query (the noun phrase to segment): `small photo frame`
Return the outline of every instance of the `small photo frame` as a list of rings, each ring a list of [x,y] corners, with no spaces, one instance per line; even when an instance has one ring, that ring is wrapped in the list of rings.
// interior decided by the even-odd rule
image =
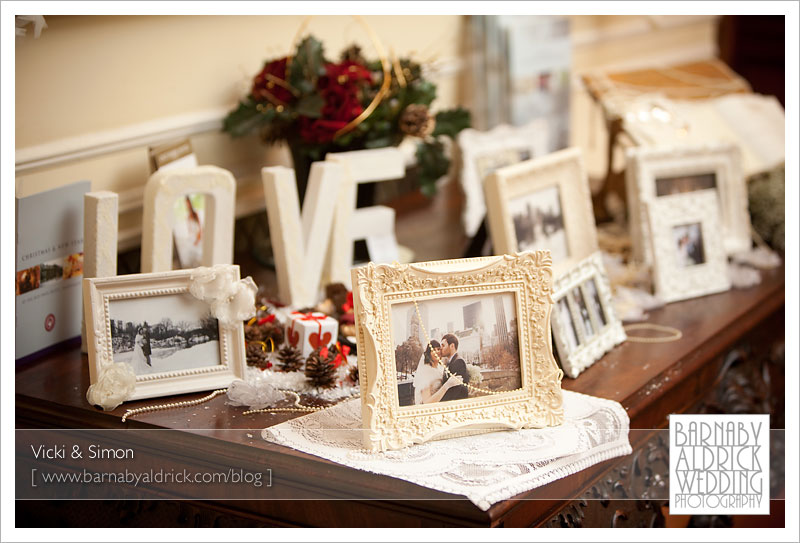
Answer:
[[[574,378],[614,347],[627,339],[621,322],[614,314],[610,286],[600,252],[596,252],[555,281],[553,298],[555,307],[552,323],[552,329],[560,363],[566,375]]]
[[[501,429],[554,426],[563,423],[561,380],[563,375],[552,355],[549,334],[552,277],[550,256],[545,250],[511,255],[400,265],[378,265],[373,263],[352,270],[365,447],[370,450],[396,449],[433,439]]]
[[[741,165],[742,160],[739,148],[732,144],[714,144],[666,148],[650,147],[635,147],[628,151],[626,174],[626,185],[630,226],[634,258],[640,262],[653,263],[653,254],[644,206],[648,202],[672,195],[711,190],[716,193],[725,252],[729,254],[748,250],[752,246],[746,184]]]
[[[91,385],[95,385],[106,368],[122,364],[130,368],[135,376],[135,389],[123,399],[132,400],[224,388],[244,375],[245,359],[243,325],[222,326],[211,313],[211,303],[196,298],[189,292],[193,269],[165,272],[84,279],[84,299],[90,378]],[[225,266],[234,282],[239,280],[239,267]]]
[[[488,222],[495,253],[499,254],[533,250],[549,250],[552,256],[554,273],[557,278],[598,249],[597,235],[588,180],[579,148],[571,148],[496,170],[485,182]]]
[[[483,184],[488,175],[500,168],[544,155],[548,152],[549,127],[545,119],[537,119],[523,126],[501,125],[487,131],[481,131],[469,128],[461,131],[458,136],[458,145],[461,155],[461,167],[460,178],[465,196],[465,202],[462,219],[466,235],[471,238],[475,235],[486,215],[486,204],[484,198]]]
[[[730,288],[726,256],[721,231],[717,191],[706,190],[664,196],[644,204],[650,233],[650,243],[653,248],[653,269],[656,295],[667,303],[724,291]]]

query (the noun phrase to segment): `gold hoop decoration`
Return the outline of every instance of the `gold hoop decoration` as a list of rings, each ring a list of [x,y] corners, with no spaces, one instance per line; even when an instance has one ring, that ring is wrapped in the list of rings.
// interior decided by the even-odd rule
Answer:
[[[623,326],[627,336],[627,341],[638,343],[665,343],[680,340],[682,337],[682,332],[676,328],[648,323],[641,323]],[[650,330],[658,332],[662,332],[670,335],[658,337],[631,336],[627,333],[633,330]]]
[[[368,118],[377,107],[380,102],[388,92],[391,85],[392,75],[392,66],[377,36],[363,17],[355,14],[353,17],[366,31],[377,53],[382,66],[383,76],[383,80],[382,85],[369,105],[355,118],[335,133],[333,139],[335,139],[353,130],[367,118]],[[308,16],[301,24],[292,42],[294,50],[302,34],[308,26],[313,16]],[[287,74],[293,58],[291,52],[287,57]]]

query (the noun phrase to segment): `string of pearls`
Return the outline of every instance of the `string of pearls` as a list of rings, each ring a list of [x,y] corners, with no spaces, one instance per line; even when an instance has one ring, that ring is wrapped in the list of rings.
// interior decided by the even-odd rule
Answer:
[[[419,319],[420,326],[427,341],[427,346],[430,347],[432,354],[439,364],[441,364],[446,374],[450,377],[455,376],[441,360],[437,351],[432,346],[430,337],[423,323],[419,308],[416,300],[414,297],[413,301],[418,319]],[[499,395],[508,391],[495,391],[474,386],[467,383],[463,383],[468,389],[480,393],[490,395]]]
[[[658,337],[627,336],[628,341],[636,343],[662,343],[676,341],[682,338],[682,332],[676,328],[648,323],[639,323],[624,326],[624,330],[627,332],[635,330],[649,330],[666,333],[670,335]]]
[[[122,417],[120,421],[124,422],[130,417],[145,413],[183,407],[189,407],[198,405],[211,400],[216,397],[227,392],[227,389],[219,389],[206,396],[195,400],[182,401],[148,406],[132,409],[128,409]]]

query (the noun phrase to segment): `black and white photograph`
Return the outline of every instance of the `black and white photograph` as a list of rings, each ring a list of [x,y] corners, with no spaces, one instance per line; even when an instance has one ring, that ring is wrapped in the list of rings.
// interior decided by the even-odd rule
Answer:
[[[549,249],[554,263],[569,258],[569,253],[559,190],[558,186],[553,186],[510,200],[508,206],[512,219],[517,242],[517,251],[540,250]]]
[[[114,362],[125,362],[131,365],[136,375],[140,375],[198,368],[221,364],[218,320],[210,315],[208,304],[186,293],[110,301],[109,305],[110,325]]]
[[[521,370],[515,297],[512,292],[449,297],[422,300],[417,303],[399,303],[391,306],[391,317],[399,402],[400,406],[428,404],[484,396],[489,391],[511,391],[521,387]],[[465,383],[477,388],[468,388]]]
[[[607,321],[604,310],[594,278],[590,278],[585,284],[588,294],[590,302],[598,323],[603,327],[607,325]]]
[[[579,339],[569,306],[567,299],[564,297],[559,300],[557,304],[557,308],[559,319],[562,323],[568,323],[564,327],[567,331],[565,339],[564,338],[568,352],[563,354],[568,354],[574,351],[579,345]]]
[[[677,262],[679,267],[687,267],[701,264],[705,262],[702,238],[701,223],[692,223],[673,227],[673,237],[676,247],[676,252]]]
[[[656,193],[658,197],[662,196],[696,191],[716,188],[716,173],[710,173],[670,177],[662,177],[656,179]]]
[[[584,335],[587,338],[592,337],[595,333],[587,305],[580,286],[577,286],[569,292],[578,311],[580,322],[583,327]]]

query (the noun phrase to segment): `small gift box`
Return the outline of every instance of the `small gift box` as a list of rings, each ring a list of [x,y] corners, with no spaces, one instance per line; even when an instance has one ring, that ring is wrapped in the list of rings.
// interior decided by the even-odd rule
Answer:
[[[290,319],[287,329],[287,343],[301,351],[303,357],[307,357],[311,352],[318,348],[327,347],[338,340],[338,321],[322,313],[316,312],[310,313],[294,312],[289,315]]]

